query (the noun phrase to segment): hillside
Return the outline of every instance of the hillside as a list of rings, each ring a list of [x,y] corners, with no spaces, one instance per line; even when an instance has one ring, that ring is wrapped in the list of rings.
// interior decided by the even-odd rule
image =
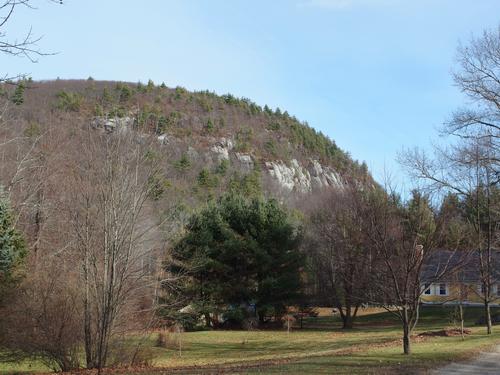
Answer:
[[[248,99],[235,97],[229,94],[220,96],[208,91],[190,92],[181,87],[169,88],[164,85],[124,83],[88,80],[62,80],[39,82],[25,81],[20,100],[16,100],[15,86],[5,84],[1,89],[3,98],[9,103],[8,117],[13,125],[25,135],[32,136],[45,133],[49,127],[53,129],[89,125],[97,131],[137,131],[140,136],[156,137],[163,153],[168,155],[168,162],[165,166],[165,181],[161,182],[162,188],[175,188],[179,196],[189,200],[193,195],[201,198],[218,193],[237,183],[249,191],[263,187],[265,191],[272,191],[274,195],[288,196],[292,193],[308,193],[322,188],[341,185],[347,178],[370,178],[365,165],[354,161],[329,138],[284,111],[260,106]]]

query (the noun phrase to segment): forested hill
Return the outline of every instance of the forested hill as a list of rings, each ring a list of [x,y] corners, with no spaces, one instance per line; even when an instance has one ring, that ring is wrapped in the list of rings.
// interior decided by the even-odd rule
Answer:
[[[157,85],[150,81],[146,84],[89,80],[22,81],[18,86],[5,84],[1,88],[2,100],[9,104],[8,115],[12,124],[27,137],[35,137],[46,133],[48,128],[65,130],[69,128],[89,125],[96,131],[136,131],[140,137],[155,137],[168,157],[168,163],[165,167],[165,180],[160,183],[162,189],[174,188],[182,196],[217,194],[236,184],[248,191],[262,189],[286,196],[292,193],[306,193],[327,187],[339,186],[350,178],[372,180],[365,165],[352,160],[347,152],[340,149],[335,142],[283,110],[261,106],[245,98],[238,98],[230,94],[220,95],[207,91],[191,92],[181,87],[169,88],[163,84]]]

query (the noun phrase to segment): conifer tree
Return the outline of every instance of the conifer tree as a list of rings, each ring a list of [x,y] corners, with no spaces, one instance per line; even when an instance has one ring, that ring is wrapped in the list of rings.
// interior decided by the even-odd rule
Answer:
[[[25,86],[22,82],[17,85],[12,97],[11,96],[11,101],[16,105],[20,105],[24,103],[24,94]]]
[[[26,248],[24,240],[20,232],[15,227],[14,220],[8,199],[7,200],[0,191],[0,277],[0,302],[4,293],[16,280],[16,271],[22,262],[26,255]]]

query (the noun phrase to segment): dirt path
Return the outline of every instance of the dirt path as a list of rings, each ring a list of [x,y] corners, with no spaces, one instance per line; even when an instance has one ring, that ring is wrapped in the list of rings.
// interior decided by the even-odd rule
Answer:
[[[430,373],[433,375],[448,375],[455,374],[453,375],[472,374],[500,374],[500,345],[499,345],[489,352],[484,352],[474,359],[469,361],[463,362],[453,363],[435,370]]]

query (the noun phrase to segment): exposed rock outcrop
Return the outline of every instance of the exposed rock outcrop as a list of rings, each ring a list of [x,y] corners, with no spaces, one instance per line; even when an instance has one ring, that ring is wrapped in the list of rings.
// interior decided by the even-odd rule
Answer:
[[[231,139],[226,138],[222,138],[214,144],[211,148],[210,150],[214,153],[216,157],[219,162],[223,160],[229,160],[229,153],[233,148],[233,143]]]
[[[303,193],[311,192],[313,189],[329,187],[341,188],[343,185],[342,179],[338,173],[330,167],[321,165],[318,160],[309,160],[308,164],[304,167],[297,159],[292,159],[289,164],[281,160],[264,162],[265,170],[277,183],[284,190],[290,192],[295,191]],[[225,160],[229,160],[233,149],[233,141],[229,138],[220,138],[219,140],[211,139],[214,143],[210,148],[210,153],[214,156],[217,161]],[[234,159],[239,165],[242,171],[247,172],[251,171],[254,167],[254,159],[251,154],[247,154],[235,152]]]
[[[241,169],[247,172],[252,170],[254,166],[254,164],[252,156],[248,154],[239,153],[235,153],[236,158],[240,165]]]
[[[296,191],[304,193],[309,192],[316,188],[332,187],[341,188],[343,184],[341,178],[332,168],[323,166],[316,160],[310,160],[309,165],[305,169],[296,159],[292,159],[289,166],[282,161],[265,162],[265,165],[268,172],[278,183],[285,191]]]
[[[115,117],[109,118],[100,116],[102,117],[96,117],[91,121],[91,126],[97,129],[102,129],[108,132],[121,131],[125,131],[132,128],[134,124],[135,120],[134,118],[126,116],[127,117]]]

